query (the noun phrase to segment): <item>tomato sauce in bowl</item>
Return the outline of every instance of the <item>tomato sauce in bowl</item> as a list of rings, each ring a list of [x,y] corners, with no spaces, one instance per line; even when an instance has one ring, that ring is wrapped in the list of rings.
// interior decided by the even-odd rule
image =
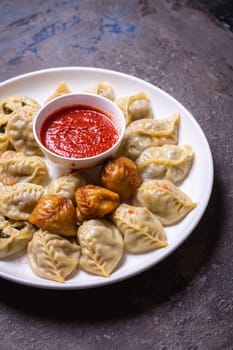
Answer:
[[[85,158],[94,156],[104,152],[113,146],[117,141],[119,136],[118,131],[111,119],[112,118],[102,111],[91,106],[85,105],[77,105],[69,107],[63,108],[49,116],[44,122],[41,128],[40,138],[43,145],[52,152],[64,157],[75,158]]]
[[[121,109],[113,102],[104,97],[95,94],[85,93],[69,93],[51,100],[42,107],[34,118],[33,123],[33,132],[36,142],[47,159],[57,165],[66,169],[81,169],[93,167],[100,164],[110,157],[115,156],[123,140],[125,129],[125,118]]]

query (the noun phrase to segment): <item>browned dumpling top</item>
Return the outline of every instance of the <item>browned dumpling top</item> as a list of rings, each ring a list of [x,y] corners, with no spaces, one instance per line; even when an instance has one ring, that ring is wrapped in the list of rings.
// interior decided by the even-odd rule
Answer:
[[[76,221],[76,214],[74,205],[71,199],[65,197],[60,195],[52,194],[48,194],[41,197],[41,198],[29,217],[29,222],[37,226],[43,230],[48,230],[48,231],[66,236],[75,236],[77,232]]]
[[[75,197],[77,205],[77,217],[80,222],[90,219],[101,218],[106,215],[110,213],[118,207],[120,203],[120,199],[118,194],[114,192],[100,186],[90,184],[88,185],[82,186],[77,189],[75,193]]]
[[[138,168],[136,164],[130,159],[126,157],[120,157],[115,159],[109,160],[103,168],[100,175],[100,179],[103,186],[115,192],[119,193],[121,200],[125,200],[129,198],[133,194],[136,189],[142,182],[140,173]]]

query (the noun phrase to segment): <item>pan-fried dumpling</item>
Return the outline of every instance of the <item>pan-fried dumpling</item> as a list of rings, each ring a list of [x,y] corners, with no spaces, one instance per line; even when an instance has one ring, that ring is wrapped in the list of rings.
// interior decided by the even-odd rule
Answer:
[[[75,193],[75,198],[77,205],[77,209],[76,209],[78,221],[82,222],[89,219],[101,218],[115,210],[120,203],[119,194],[112,191],[103,187],[90,184],[83,186],[78,188]]]
[[[0,215],[0,259],[5,258],[13,255],[19,252],[24,249],[32,238],[33,234],[35,230],[34,226],[29,223],[25,221],[18,221],[10,220]]]
[[[49,97],[47,100],[47,102],[52,100],[55,99],[55,98],[71,92],[70,88],[68,86],[65,82],[61,82],[57,87],[54,93],[50,96]]]
[[[178,222],[183,218],[192,210],[196,207],[196,203],[191,200],[187,194],[186,194],[179,188],[170,182],[166,180],[149,180],[142,183],[140,187],[136,190],[135,195],[133,200],[133,204],[146,207],[159,218],[163,225],[170,225],[174,224]]]
[[[22,152],[29,156],[34,155],[40,155],[42,154],[38,146],[33,134],[33,128],[32,124],[33,122],[33,118],[37,110],[33,109],[17,109],[11,116],[9,120],[6,128],[10,143],[16,151]]]
[[[44,161],[41,157],[37,156],[25,156],[25,154],[21,152],[10,151],[6,151],[1,155],[0,160],[0,181],[5,185],[12,185],[19,182],[31,182],[37,184],[42,183],[45,179],[48,173],[46,165]]]
[[[101,219],[93,219],[84,222],[78,229],[78,237],[81,248],[81,254],[79,264],[82,269],[90,273],[106,277],[110,276],[118,264],[121,259],[123,252],[123,248],[124,248],[122,235],[117,227],[112,223],[108,221]]]
[[[100,174],[100,179],[103,186],[114,192],[119,193],[121,199],[124,200],[128,199],[133,193],[137,187],[141,184],[142,180],[139,170],[135,163],[130,159],[126,157],[119,157],[115,159],[109,159],[103,167]]]
[[[125,117],[126,125],[127,126],[133,121],[135,120],[147,118],[151,118],[153,117],[153,113],[151,105],[150,99],[147,94],[146,94],[142,92],[131,96],[121,98],[115,101],[118,106],[123,112]]]
[[[132,122],[126,129],[126,130],[122,145],[120,150],[121,154],[134,160],[139,157],[143,150],[150,147],[157,146],[161,146],[165,144],[177,144],[178,140],[178,128],[180,120],[180,115],[177,113],[171,117],[164,119],[156,119],[152,118],[140,119]]]
[[[77,232],[76,221],[76,211],[73,203],[70,199],[60,195],[52,194],[48,194],[41,197],[37,204],[31,213],[29,218],[29,222],[39,227],[44,230],[47,230],[53,233],[57,233],[66,236],[76,236]]]
[[[124,239],[124,245],[126,250],[131,253],[142,253],[150,251],[167,246],[163,227],[161,223],[147,208],[143,207],[137,207],[125,204],[121,204],[114,213],[112,217],[114,222],[117,226],[123,235]]]
[[[15,95],[17,96],[11,96],[4,99],[0,102],[0,113],[2,113],[5,115],[10,115],[14,112],[20,109],[38,110],[40,107],[39,103],[33,99],[27,96],[19,96]]]
[[[63,283],[76,269],[78,265],[80,254],[80,248],[76,242],[72,242],[65,238],[53,233],[46,231],[39,230],[34,233],[32,240],[28,243],[27,256],[29,264],[33,272],[38,276],[42,278],[59,282]]]
[[[68,174],[63,175],[53,179],[49,184],[46,193],[49,194],[56,194],[61,195],[74,201],[74,194],[77,188],[82,186],[86,184],[86,180],[85,179],[80,173],[75,171]]]
[[[18,183],[11,186],[0,186],[0,214],[1,214],[11,219],[16,220],[28,220],[30,214],[43,194],[44,190],[42,186],[34,184],[28,183]]]
[[[176,145],[164,145],[160,147],[150,147],[143,151],[141,155],[137,158],[136,163],[141,173],[143,180],[158,179],[165,179],[170,181],[175,184],[181,183],[190,171],[194,158],[194,154],[191,146],[186,144],[183,148]]]
[[[9,118],[8,116],[3,114],[4,113],[0,113],[0,154],[6,151],[8,147],[9,143],[9,138],[6,131],[6,126],[8,122]]]
[[[115,99],[115,94],[112,85],[106,82],[100,82],[95,86],[86,90],[88,91],[86,92],[96,94],[104,97],[112,101],[116,100]]]

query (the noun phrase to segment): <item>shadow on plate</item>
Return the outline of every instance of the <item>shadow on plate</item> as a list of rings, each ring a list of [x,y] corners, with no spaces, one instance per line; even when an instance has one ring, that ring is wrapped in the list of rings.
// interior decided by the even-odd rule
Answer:
[[[135,316],[157,307],[161,304],[169,301],[174,302],[180,299],[187,288],[192,288],[193,281],[198,272],[202,269],[208,268],[208,263],[217,247],[221,232],[221,228],[224,220],[224,199],[221,194],[221,185],[216,178],[209,205],[202,219],[197,227],[188,239],[171,255],[163,261],[154,267],[136,276],[122,282],[111,285],[93,289],[72,291],[50,290],[38,289],[15,284],[1,279],[0,284],[1,291],[0,296],[0,300],[9,307],[14,308],[39,318],[45,318],[58,321],[90,321],[95,322]]]

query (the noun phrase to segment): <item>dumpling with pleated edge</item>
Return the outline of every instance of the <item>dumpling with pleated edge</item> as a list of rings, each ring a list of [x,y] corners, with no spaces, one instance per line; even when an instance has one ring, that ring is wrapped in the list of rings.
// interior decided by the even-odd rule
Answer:
[[[44,188],[40,185],[28,183],[21,182],[11,186],[0,186],[0,199],[1,203],[0,208],[0,214],[14,220],[28,220],[31,212],[37,204],[39,200],[42,196],[44,192]]]
[[[22,152],[29,156],[34,155],[43,155],[34,137],[33,132],[33,119],[38,110],[34,109],[19,109],[13,112],[7,124],[6,130],[8,135],[10,144],[12,145],[13,149],[19,152]]]
[[[75,201],[75,195],[74,197],[75,192],[79,187],[84,186],[87,182],[83,175],[81,175],[79,171],[74,171],[60,176],[59,176],[51,180],[51,181],[48,185],[46,192],[46,194],[54,194],[61,195],[72,200],[74,203]]]
[[[82,222],[84,223],[79,227],[78,232],[78,238],[81,248],[81,254],[79,264],[82,269],[89,273],[105,277],[109,277],[118,265],[122,257],[124,248],[123,238],[121,233],[117,227],[112,223],[104,219],[93,219]]]
[[[163,225],[171,225],[176,223],[183,219],[185,216],[195,208],[196,208],[197,204],[192,201],[190,197],[179,188],[167,180],[149,180],[142,183],[140,187],[136,190],[132,202],[133,205],[143,206],[147,208],[154,214],[158,217]]]
[[[98,84],[93,87],[88,88],[86,91],[86,92],[96,94],[104,97],[112,101],[116,100],[115,99],[115,93],[113,88],[111,84],[107,82],[99,82]]]
[[[12,185],[19,182],[28,182],[37,184],[41,184],[46,179],[48,174],[48,170],[45,162],[42,157],[36,156],[27,156],[22,152],[9,151],[3,153],[0,157],[0,181],[5,185]]]
[[[77,232],[76,219],[76,212],[75,207],[71,199],[65,197],[60,195],[52,194],[48,194],[41,197],[37,204],[31,213],[29,218],[29,222],[44,230],[47,230],[53,233],[60,234],[64,236],[76,236]]]
[[[116,209],[112,216],[113,221],[117,226],[123,235],[124,239],[124,245],[126,250],[131,253],[143,253],[151,251],[160,248],[166,247],[167,245],[166,239],[163,227],[161,223],[147,208],[143,207],[137,207],[122,203],[117,209]]]
[[[178,131],[180,123],[180,113],[176,113],[170,117],[162,119],[147,118],[143,119],[136,120],[132,122],[127,126],[123,140],[117,155],[123,155],[133,160],[137,159],[140,155],[145,149],[150,147],[161,146],[165,144],[178,144]]]
[[[77,269],[80,255],[80,248],[78,244],[74,241],[73,242],[57,234],[52,233],[48,231],[39,230],[34,233],[32,240],[29,242],[27,252],[27,258],[30,266],[33,272],[38,276],[45,279],[52,280],[58,282],[64,283],[67,278]]]
[[[26,221],[18,221],[12,220],[0,215],[0,259],[3,259],[12,256],[17,253],[21,251],[26,247],[28,243],[32,238],[33,234],[36,230],[35,227]]]
[[[175,184],[179,184],[185,179],[189,172],[192,166],[194,157],[194,153],[190,145],[186,145],[183,147],[176,145],[164,145],[159,147],[151,147],[144,150],[140,156],[136,159],[136,163],[140,171],[142,177],[144,181],[152,179],[163,179],[168,180]]]
[[[149,118],[153,118],[153,112],[150,99],[148,95],[143,92],[141,92],[134,95],[123,97],[116,100],[115,102],[118,106],[123,112],[125,117],[126,126],[127,126],[132,122],[139,119]]]

